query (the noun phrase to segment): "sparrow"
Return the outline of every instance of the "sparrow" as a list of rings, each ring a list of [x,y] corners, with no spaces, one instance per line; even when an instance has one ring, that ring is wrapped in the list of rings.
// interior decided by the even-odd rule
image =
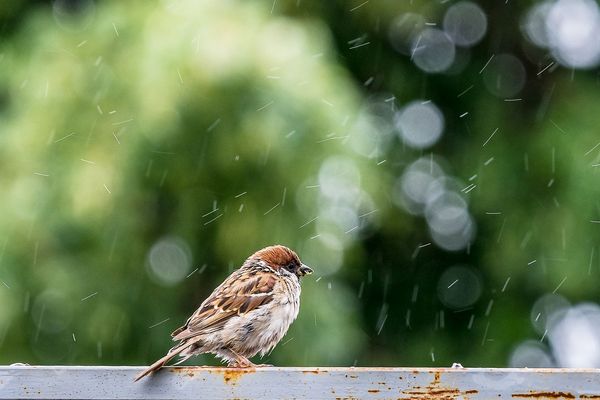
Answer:
[[[273,349],[286,333],[289,327],[298,315],[301,289],[300,278],[313,272],[311,268],[303,264],[295,252],[283,245],[274,245],[261,249],[248,258],[241,267],[224,280],[188,319],[186,323],[171,334],[172,340],[180,342],[170,349],[166,355],[154,363],[136,377],[135,381],[159,369],[175,356],[180,356],[178,364],[195,355],[210,353],[215,355],[227,363],[228,367],[244,368],[257,366],[248,359],[259,353],[263,356]]]

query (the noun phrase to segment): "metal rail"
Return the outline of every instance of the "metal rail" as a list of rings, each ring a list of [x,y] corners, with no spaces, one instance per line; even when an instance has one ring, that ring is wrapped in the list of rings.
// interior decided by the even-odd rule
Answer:
[[[138,382],[133,382],[134,377],[143,367],[57,366],[0,366],[0,399],[432,399],[600,399],[600,369],[507,369],[485,368],[384,368],[296,367],[290,368],[264,367],[253,369],[237,369],[206,367],[166,367],[159,372]]]

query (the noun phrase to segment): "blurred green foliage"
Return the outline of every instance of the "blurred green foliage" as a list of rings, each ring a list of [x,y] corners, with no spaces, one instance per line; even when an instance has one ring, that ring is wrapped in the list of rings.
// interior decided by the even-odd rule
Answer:
[[[557,290],[572,301],[598,301],[598,221],[597,151],[589,151],[597,142],[599,93],[595,73],[561,69],[536,75],[549,60],[531,61],[535,53],[520,35],[517,18],[526,4],[483,3],[490,24],[484,41],[468,52],[468,64],[460,73],[426,74],[391,47],[386,28],[397,14],[416,10],[435,22],[448,6],[434,1],[395,2],[373,1],[355,9],[362,2],[303,2],[58,2],[51,5],[22,2],[0,8],[4,28],[0,50],[0,288],[0,361],[54,364],[146,364],[169,349],[169,332],[179,326],[220,281],[254,251],[273,242],[292,246],[315,270],[317,279],[304,279],[300,317],[266,362],[283,365],[438,365],[503,366],[517,342],[539,336],[530,325],[530,307],[539,296]],[[466,187],[475,174],[477,186],[467,195],[478,232],[468,248],[451,253],[432,245],[425,219],[407,213],[392,201],[394,182],[411,162],[431,154]],[[389,133],[371,105],[380,101],[402,104],[415,99],[432,99],[444,113],[446,124],[443,138],[427,152],[410,149]],[[507,102],[488,93],[479,72],[493,53],[512,53],[524,59],[528,78],[517,102]],[[475,304],[459,311],[440,302],[440,277],[451,266],[468,265],[477,271],[482,293]],[[161,262],[184,266],[184,278],[169,280],[152,269],[150,257],[158,242],[176,246]],[[369,44],[354,49],[353,40],[362,37]],[[215,363],[210,356],[193,362]],[[346,219],[359,224],[344,226]]]

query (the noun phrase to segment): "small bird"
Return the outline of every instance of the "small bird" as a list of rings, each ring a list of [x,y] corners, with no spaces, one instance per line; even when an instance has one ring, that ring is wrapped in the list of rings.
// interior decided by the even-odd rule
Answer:
[[[175,330],[171,335],[173,341],[179,341],[165,356],[158,360],[136,377],[135,381],[157,370],[175,356],[180,356],[179,364],[194,355],[205,353],[212,353],[226,362],[228,367],[246,368],[256,366],[248,358],[260,353],[261,357],[268,353],[282,338],[298,315],[301,289],[300,278],[313,272],[311,268],[303,264],[295,252],[285,246],[275,245],[261,249],[248,258],[241,267],[224,280],[200,306],[182,327]]]

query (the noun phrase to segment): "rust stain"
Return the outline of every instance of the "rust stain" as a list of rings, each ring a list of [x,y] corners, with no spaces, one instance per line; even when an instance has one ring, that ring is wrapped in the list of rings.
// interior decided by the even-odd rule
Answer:
[[[368,392],[371,393],[378,393],[381,391],[377,389],[369,389]]]
[[[320,372],[317,368],[317,370],[303,370],[302,373],[307,374],[320,374]]]
[[[584,399],[600,399],[600,395],[592,394],[583,394],[579,396],[581,397],[579,398]]]
[[[169,372],[184,375],[191,377],[195,376],[196,370],[204,367],[170,367],[168,370]]]
[[[433,386],[439,385],[440,383],[440,373],[439,371],[435,371],[434,375],[434,379],[431,383],[430,385]]]
[[[545,399],[574,399],[577,397],[571,393],[565,392],[532,392],[528,393],[518,393],[512,394],[512,398],[524,398]]]
[[[454,398],[462,394],[459,389],[434,389],[429,387],[424,390],[409,391],[405,391],[402,393],[413,395],[417,395],[421,396],[425,395],[429,396],[432,395],[437,396],[441,396],[444,398],[443,396],[452,396]]]
[[[254,368],[224,368],[223,370],[224,380],[226,384],[231,384],[235,385],[242,375],[250,373],[253,373],[257,370]]]
[[[243,375],[248,373],[252,373],[257,370],[254,368],[231,368],[209,367],[173,367],[169,368],[169,372],[178,374],[182,375],[186,375],[190,377],[194,377],[197,372],[203,372],[224,374],[223,375],[225,383],[235,384],[238,379]]]
[[[462,391],[458,388],[444,387],[441,384],[441,371],[435,371],[433,375],[433,379],[430,384],[424,387],[416,386],[410,389],[402,391],[402,394],[410,396],[405,399],[417,400],[421,399],[434,400],[448,400],[467,399],[467,394],[468,396],[479,392],[476,390],[468,390]]]

